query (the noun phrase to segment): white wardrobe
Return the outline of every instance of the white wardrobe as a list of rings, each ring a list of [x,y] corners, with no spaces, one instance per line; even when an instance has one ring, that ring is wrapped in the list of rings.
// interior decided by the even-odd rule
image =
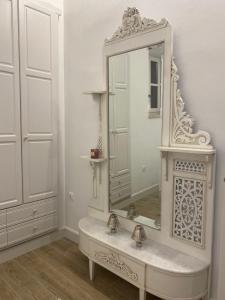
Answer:
[[[126,54],[110,57],[109,62],[109,89],[110,93],[109,98],[109,125],[110,131],[109,135],[110,143],[110,200],[112,204],[127,198],[131,195],[130,178],[130,164],[129,125],[129,63],[128,54]]]
[[[4,248],[53,230],[57,227],[57,119],[58,85],[57,81],[58,75],[58,15],[53,11],[42,5],[40,7],[35,1],[21,0],[0,0],[0,249]]]

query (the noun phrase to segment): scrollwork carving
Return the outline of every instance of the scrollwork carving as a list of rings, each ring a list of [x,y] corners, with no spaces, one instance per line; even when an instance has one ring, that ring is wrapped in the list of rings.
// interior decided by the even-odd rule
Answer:
[[[204,181],[184,178],[180,177],[175,177],[174,186],[174,214],[173,231],[173,235],[177,238],[191,242],[196,245],[203,246],[204,240],[203,236],[204,234],[204,218],[205,214],[204,197],[204,192],[205,186]]]
[[[182,98],[180,89],[177,88],[177,83],[179,79],[178,71],[173,58],[172,61],[171,74],[172,78],[172,82],[173,112],[173,116],[172,139],[172,144],[177,144],[187,146],[196,146],[208,148],[213,148],[210,144],[211,138],[208,132],[200,130],[194,133],[194,119],[188,114],[184,110],[184,102]]]
[[[130,267],[126,265],[123,261],[121,261],[118,254],[112,253],[96,252],[95,254],[95,258],[99,261],[103,263],[116,269],[121,273],[125,275],[131,279],[131,280],[136,281],[138,280],[138,276],[137,273],[133,272]]]
[[[139,12],[137,8],[133,7],[133,8],[128,7],[125,11],[122,20],[122,24],[116,31],[112,36],[110,39],[106,39],[105,42],[106,43],[125,38],[137,33],[146,31],[155,30],[161,28],[162,28],[168,25],[168,21],[164,18],[159,22],[156,21],[152,19],[144,18],[141,17]]]

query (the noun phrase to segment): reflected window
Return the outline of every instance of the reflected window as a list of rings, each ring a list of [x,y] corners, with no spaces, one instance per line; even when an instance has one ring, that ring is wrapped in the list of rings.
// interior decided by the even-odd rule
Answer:
[[[156,47],[152,46],[154,47],[149,48],[149,77],[150,81],[149,90],[149,118],[160,117],[161,105],[161,97],[162,93],[161,90],[162,64],[162,58],[161,53],[156,51]]]

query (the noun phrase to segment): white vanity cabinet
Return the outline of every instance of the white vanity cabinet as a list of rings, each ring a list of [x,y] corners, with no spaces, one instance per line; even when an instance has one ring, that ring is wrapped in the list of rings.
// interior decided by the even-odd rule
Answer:
[[[83,218],[79,223],[79,229],[80,239],[79,246],[81,251],[89,258],[90,274],[90,279],[94,280],[94,263],[97,263],[136,286],[140,289],[140,300],[145,299],[146,291],[159,297],[166,300],[201,300],[207,293],[208,287],[209,265],[208,263],[161,244],[152,240],[145,241],[142,248],[136,248],[135,242],[131,239],[131,235],[128,231],[121,229],[115,234],[111,234],[109,230],[104,222],[91,217]]]
[[[15,231],[11,226],[27,227],[26,221],[42,223],[39,234],[57,227],[56,222],[57,170],[57,109],[58,93],[57,89],[58,79],[58,12],[39,1],[19,0],[0,0],[0,118],[0,231],[0,248],[7,246],[12,231],[17,232],[15,241],[19,242],[25,239],[21,231]],[[54,225],[50,226],[45,221],[45,215],[52,216]],[[29,238],[34,234],[29,234],[25,236]],[[29,201],[30,205],[26,205]]]

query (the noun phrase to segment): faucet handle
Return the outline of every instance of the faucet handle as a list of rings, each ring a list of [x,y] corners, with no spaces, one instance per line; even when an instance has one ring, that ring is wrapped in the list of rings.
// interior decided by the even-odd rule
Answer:
[[[119,221],[117,215],[115,213],[111,213],[108,220],[107,225],[110,229],[111,234],[112,233],[116,233],[118,229],[119,223]]]

